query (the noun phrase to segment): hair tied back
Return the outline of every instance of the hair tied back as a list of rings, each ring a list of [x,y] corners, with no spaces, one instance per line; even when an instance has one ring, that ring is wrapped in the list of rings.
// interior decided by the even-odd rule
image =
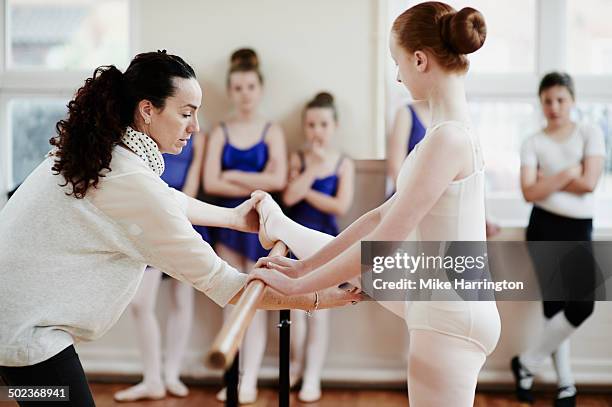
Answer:
[[[481,48],[485,41],[487,32],[484,17],[479,11],[470,7],[466,7],[457,12],[452,12],[441,16],[439,20],[441,39],[447,45],[449,49],[458,54],[469,54],[474,52]]]

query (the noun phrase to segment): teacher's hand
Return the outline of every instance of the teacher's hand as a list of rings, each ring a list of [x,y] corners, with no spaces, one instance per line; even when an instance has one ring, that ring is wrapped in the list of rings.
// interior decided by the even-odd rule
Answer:
[[[332,308],[343,306],[351,304],[356,304],[364,299],[364,295],[358,292],[352,291],[346,291],[342,289],[335,287],[331,287],[321,291],[319,291],[319,298],[320,302],[319,309]]]
[[[260,280],[270,287],[284,295],[291,296],[301,294],[307,294],[307,291],[302,289],[299,279],[292,279],[274,270],[264,269],[254,269],[249,275],[249,280]],[[347,290],[336,287],[331,287],[326,289],[319,291],[319,308],[331,308],[343,306],[350,304],[355,304],[365,298],[358,290]],[[306,310],[312,310],[312,308],[306,308]]]
[[[233,216],[232,229],[253,233],[257,233],[259,229],[259,215],[256,209],[257,204],[261,198],[260,196],[253,196],[233,209],[234,214]]]

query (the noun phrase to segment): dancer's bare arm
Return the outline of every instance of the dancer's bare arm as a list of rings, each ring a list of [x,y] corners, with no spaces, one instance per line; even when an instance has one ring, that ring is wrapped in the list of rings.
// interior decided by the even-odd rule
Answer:
[[[308,258],[301,259],[302,265],[302,269],[301,274],[305,274],[322,266],[342,253],[364,237],[374,230],[395,198],[393,197],[380,206],[370,211],[363,215],[327,244]],[[257,264],[261,264],[273,258],[262,258]]]
[[[464,135],[447,128],[440,128],[430,135],[428,142],[424,144],[412,170],[409,175],[398,188],[398,192],[382,218],[371,232],[364,236],[364,240],[377,241],[387,240],[392,241],[400,241],[405,239],[437,201],[452,181],[468,175],[472,170],[471,147],[466,142]],[[351,245],[342,248],[341,253],[302,277],[295,279],[290,278],[274,270],[261,271],[257,270],[249,277],[263,280],[267,284],[285,294],[299,294],[337,285],[360,274],[361,254],[360,241]],[[312,258],[318,260],[316,253]],[[334,240],[322,251],[333,244]]]

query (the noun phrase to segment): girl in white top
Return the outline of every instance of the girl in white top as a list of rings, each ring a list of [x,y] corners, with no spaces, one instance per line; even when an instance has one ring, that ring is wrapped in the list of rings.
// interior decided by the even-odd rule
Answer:
[[[464,82],[469,63],[466,55],[482,47],[486,31],[483,15],[470,7],[457,12],[445,3],[426,2],[410,8],[397,18],[393,26],[390,45],[391,53],[398,66],[398,78],[416,99],[427,99],[432,115],[432,125],[426,137],[407,158],[403,164],[397,180],[397,193],[381,206],[364,215],[334,239],[323,234],[303,228],[282,215],[271,199],[265,198],[259,203],[260,219],[264,221],[260,233],[265,240],[282,239],[301,260],[293,261],[278,257],[260,259],[259,263],[274,269],[252,275],[284,293],[303,293],[339,284],[360,274],[360,240],[377,241],[398,241],[415,239],[445,241],[485,241],[484,183],[483,160],[478,141],[470,130]],[[478,374],[486,359],[496,346],[500,332],[500,321],[495,302],[422,302],[414,303],[403,312],[410,332],[410,347],[408,369],[408,387],[411,406],[444,406],[465,407],[473,405]]]
[[[566,73],[553,72],[544,76],[539,87],[539,96],[547,126],[524,141],[521,151],[521,187],[525,199],[534,204],[527,229],[526,241],[591,241],[594,206],[593,192],[602,173],[606,154],[603,133],[598,127],[584,123],[574,123],[569,116],[574,105],[575,92],[572,78]],[[543,301],[543,309],[546,320],[541,336],[536,338],[524,352],[512,359],[511,366],[516,382],[516,394],[520,401],[533,402],[532,388],[533,375],[547,358],[552,356],[558,379],[558,389],[555,407],[570,407],[576,405],[576,390],[570,364],[570,335],[592,314],[594,307],[592,293],[595,288],[595,268],[591,256],[564,258],[564,268],[577,278],[564,282],[572,290],[563,292],[564,298],[557,301]],[[557,261],[557,255],[543,257],[544,250],[535,250],[538,246],[534,244],[531,249],[535,271],[542,286],[551,289],[559,279],[550,274],[550,265]]]
[[[190,136],[199,130],[196,116],[200,105],[202,92],[191,67],[180,58],[163,52],[138,54],[123,75],[115,66],[99,67],[68,104],[69,116],[57,124],[58,136],[51,141],[56,149],[26,180],[0,213],[0,374],[7,385],[70,385],[70,401],[61,405],[90,406],[94,404],[82,367],[72,345],[77,341],[98,339],[116,322],[134,295],[146,266],[150,265],[200,290],[221,306],[238,299],[248,278],[219,258],[191,225],[225,226],[249,232],[257,230],[257,213],[252,209],[257,200],[252,198],[233,210],[206,204],[168,187],[159,177],[163,170],[162,152],[178,154]],[[316,294],[292,298],[281,297],[267,289],[261,308],[314,308]],[[357,300],[357,296],[342,294],[336,290],[322,293],[326,307]]]

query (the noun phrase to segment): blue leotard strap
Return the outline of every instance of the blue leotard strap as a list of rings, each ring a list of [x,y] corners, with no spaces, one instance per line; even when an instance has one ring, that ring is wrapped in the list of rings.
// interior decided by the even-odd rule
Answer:
[[[220,122],[220,126],[223,132],[226,142],[229,142],[229,134],[227,126],[225,122]]]
[[[262,133],[261,141],[264,141],[268,131],[271,126],[271,123],[269,122],[268,121],[265,125],[263,130]]]
[[[424,125],[421,121],[416,113],[416,110],[411,105],[407,105],[407,107],[410,112],[412,119],[412,125],[410,131],[408,135],[408,148],[407,155],[413,150],[416,145],[422,141],[426,133],[426,129]]]
[[[300,173],[304,172],[305,168],[305,158],[304,153],[302,150],[298,150],[298,154],[300,161]]]
[[[340,156],[336,165],[335,169],[335,173],[337,173],[341,165],[344,160],[345,156],[344,154],[340,154]]]

